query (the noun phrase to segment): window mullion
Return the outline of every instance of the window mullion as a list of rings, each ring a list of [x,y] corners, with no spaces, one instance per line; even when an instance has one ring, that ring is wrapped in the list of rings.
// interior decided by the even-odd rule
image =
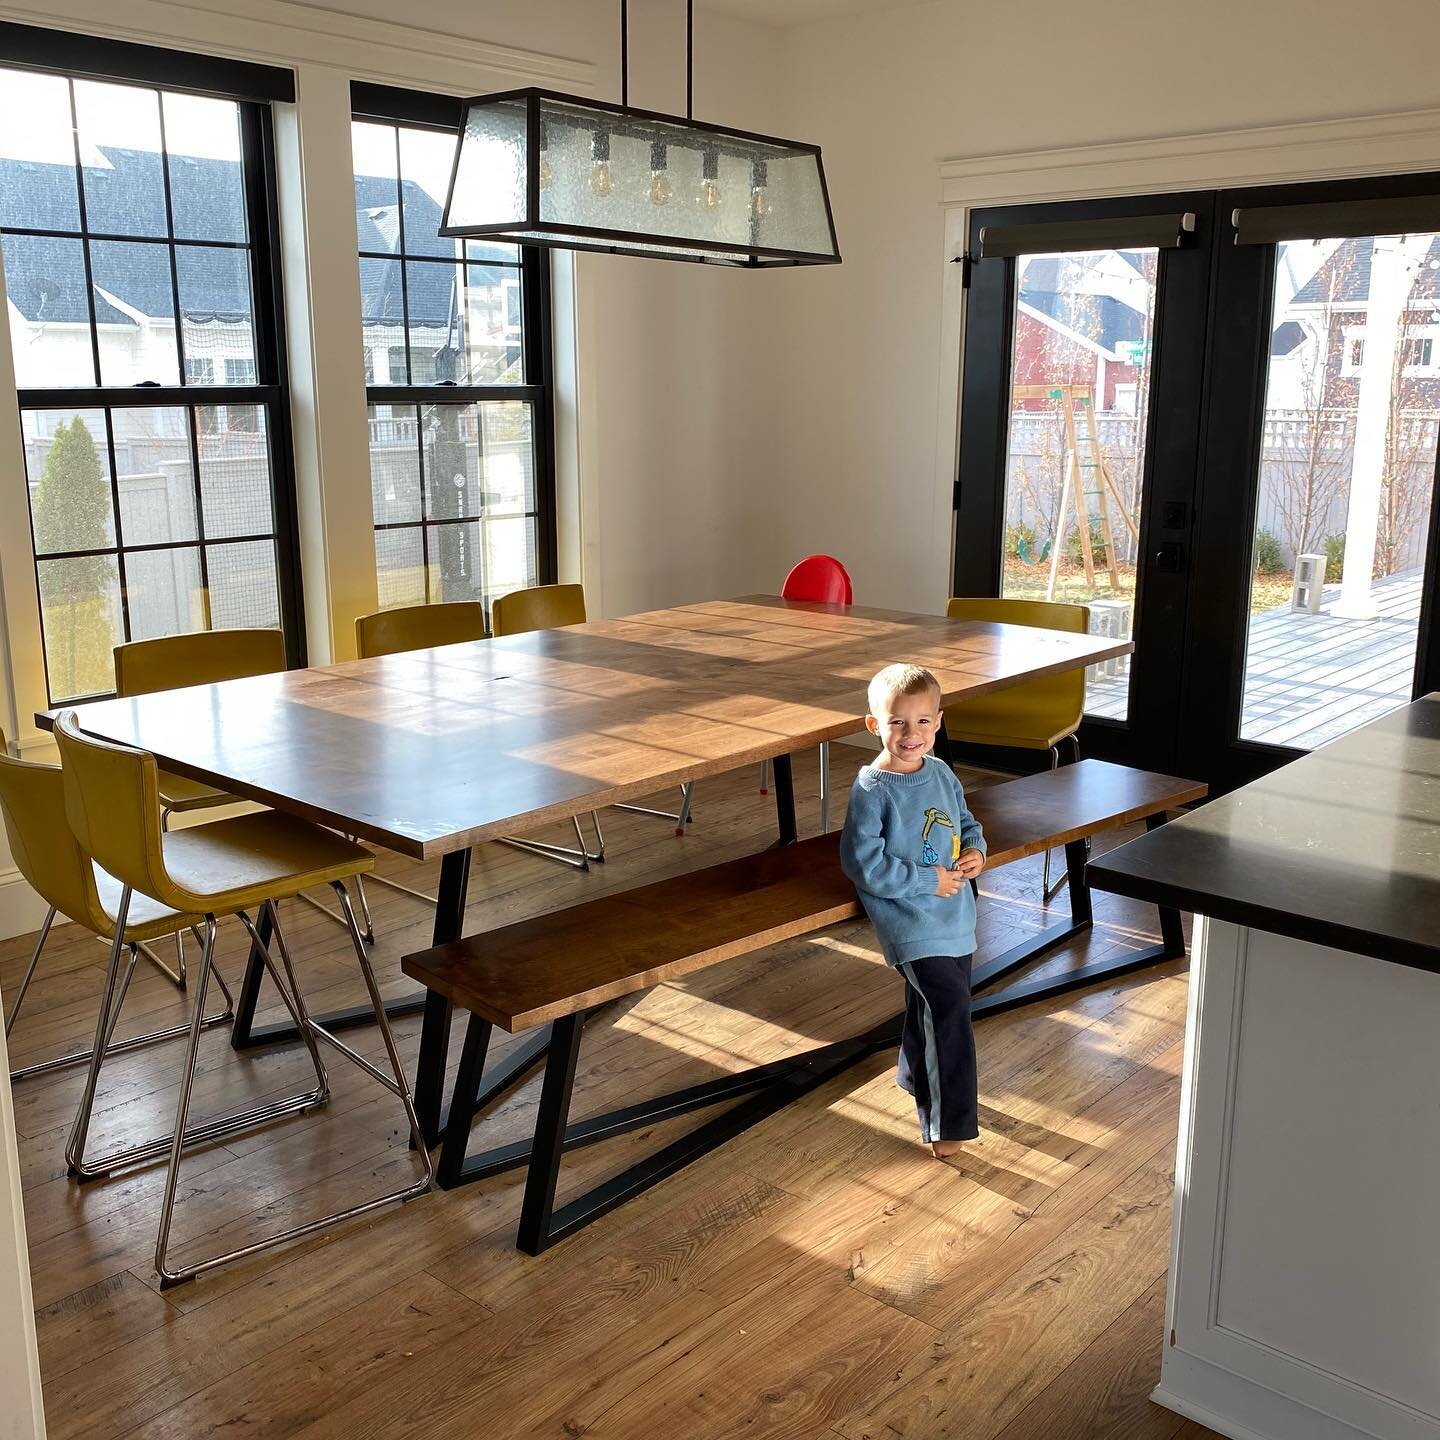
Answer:
[[[87,306],[90,322],[92,358],[96,386],[103,384],[90,246],[84,175],[80,146],[77,105],[73,78],[66,79],[69,102],[77,188],[77,212],[80,229],[80,240],[86,288]]]

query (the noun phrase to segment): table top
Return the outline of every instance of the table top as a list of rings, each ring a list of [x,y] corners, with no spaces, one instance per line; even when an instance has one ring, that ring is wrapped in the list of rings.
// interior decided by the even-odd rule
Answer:
[[[152,752],[169,770],[424,859],[519,829],[640,796],[852,733],[864,723],[866,684],[878,668],[898,660],[929,666],[949,702],[1130,652],[1132,644],[1092,636],[886,610],[751,597],[690,605],[558,629],[77,706],[85,731]]]
[[[1226,921],[1433,971],[1440,971],[1440,694],[1431,694],[1159,829],[1096,859],[1087,869],[1094,886],[1145,900],[1174,905]]]

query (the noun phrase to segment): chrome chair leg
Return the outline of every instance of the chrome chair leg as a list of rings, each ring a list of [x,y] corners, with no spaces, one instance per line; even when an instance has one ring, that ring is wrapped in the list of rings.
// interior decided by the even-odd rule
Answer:
[[[612,806],[614,809],[653,816],[675,822],[677,836],[683,836],[689,821],[694,782],[687,782],[681,785],[681,805],[677,812],[669,812],[657,808],[625,803],[619,803]]]
[[[48,910],[40,928],[31,956],[17,992],[15,1000],[5,1019],[4,1032],[7,1040],[18,1017],[36,968],[39,958],[57,914],[56,908],[52,906]],[[16,1078],[13,1071],[10,1078]]]
[[[392,1079],[334,1037],[308,1015],[279,923],[278,908],[272,905],[270,915],[286,975],[294,987],[293,1011],[304,1018],[296,1022],[313,1048],[315,1038],[327,1040],[400,1098],[423,1164],[423,1175],[406,1187],[288,1229],[239,1248],[174,1268],[168,1264],[168,1245],[183,1147],[200,1130],[186,1127],[198,1042],[198,1028],[192,1024],[190,1044],[173,1134],[154,1262],[163,1290],[223,1264],[302,1237],[345,1220],[428,1193],[433,1187],[433,1162],[423,1141],[405,1073],[348,893],[342,882],[333,882],[391,1065]],[[207,917],[207,943],[203,951],[198,1001],[202,1003],[213,949],[214,916]]]
[[[142,956],[156,963],[152,952],[143,942],[131,947],[132,959],[119,990],[107,1035],[105,1057],[127,1053],[161,1041],[177,1038],[188,1033],[188,1022],[135,1036],[119,1041],[113,1039],[114,1021],[118,1020],[134,969],[133,956]],[[94,1053],[92,1047],[13,1069],[8,1073],[12,1084],[27,1078],[90,1062]],[[6,1022],[7,1038],[14,1024],[41,950],[56,912],[52,909],[43,926],[15,1004]],[[227,1024],[233,1019],[233,997],[217,966],[214,971],[216,981],[225,997],[225,1010],[203,1018],[204,1029]],[[162,964],[162,972],[169,973]]]
[[[767,758],[760,762],[760,770],[759,793],[763,796],[769,794],[769,784],[770,762]]]
[[[374,927],[362,876],[356,875],[357,893],[365,923],[363,935],[365,943],[373,946],[375,942]],[[320,912],[342,928],[346,928],[347,923],[344,916],[319,900],[302,891],[297,898]],[[437,904],[435,898],[395,882],[387,880],[377,874],[373,878],[380,883],[433,905]],[[346,835],[347,839],[355,843],[357,837]]]
[[[605,841],[598,814],[592,810],[590,817],[595,836],[595,847],[592,851],[588,846],[578,816],[571,817],[578,845],[574,849],[546,842],[511,836],[497,837],[496,843],[504,844],[583,871],[588,871],[592,863],[602,863],[605,858]]]
[[[108,1029],[125,930],[132,893],[131,887],[124,886],[117,914],[104,987],[102,991],[93,1046],[80,1104],[66,1147],[65,1156],[69,1173],[77,1176],[81,1171],[84,1151],[104,1050],[104,1042]]]
[[[166,1153],[171,1148],[172,1138],[167,1136],[118,1150],[98,1159],[85,1160],[84,1145],[101,1064],[106,1056],[102,1049],[98,1059],[93,1058],[75,1134],[66,1156],[71,1174],[84,1181],[104,1178],[116,1169]],[[211,1140],[287,1114],[307,1110],[325,1102],[329,1095],[328,1078],[313,1046],[310,1054],[316,1069],[317,1088],[203,1123],[187,1130],[184,1139],[189,1143]],[[261,944],[256,927],[245,912],[237,912],[297,1028],[304,1030],[298,1009],[266,946]],[[209,917],[201,947],[206,956],[202,965],[201,1029],[206,1028],[203,1012],[203,994],[213,973],[229,1001],[229,991],[214,964],[210,935],[214,917]],[[180,1033],[190,1034],[196,1026],[193,1014],[190,1023],[180,1028]]]

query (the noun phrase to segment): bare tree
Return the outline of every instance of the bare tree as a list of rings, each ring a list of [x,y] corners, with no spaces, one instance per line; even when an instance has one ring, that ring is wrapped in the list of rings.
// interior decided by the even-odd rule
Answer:
[[[1316,551],[1323,542],[1331,509],[1346,487],[1350,475],[1349,450],[1335,427],[1336,413],[1331,404],[1332,361],[1336,354],[1336,322],[1340,312],[1354,306],[1346,299],[1356,262],[1356,247],[1351,242],[1337,250],[1333,259],[1316,277],[1323,296],[1316,326],[1319,338],[1305,349],[1300,361],[1300,406],[1298,411],[1271,411],[1282,432],[1267,459],[1280,482],[1276,495],[1276,506],[1285,543],[1293,556]]]
[[[1375,578],[1394,574],[1408,565],[1413,538],[1427,518],[1433,481],[1434,425],[1423,411],[1423,388],[1419,377],[1405,372],[1416,360],[1417,342],[1424,343],[1416,328],[1430,317],[1407,307],[1402,334],[1394,357],[1377,536]]]

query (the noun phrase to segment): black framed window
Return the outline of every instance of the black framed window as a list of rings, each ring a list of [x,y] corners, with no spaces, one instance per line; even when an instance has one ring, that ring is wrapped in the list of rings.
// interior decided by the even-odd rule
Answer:
[[[540,249],[441,238],[438,232],[454,156],[457,102],[357,85],[353,145],[378,586],[381,607],[471,599],[485,603],[515,588],[553,580],[556,570],[548,259]]]
[[[0,26],[0,225],[49,691],[52,704],[114,690],[113,646],[123,641],[235,626],[281,627],[292,664],[303,662],[292,462],[282,332],[270,108],[263,100],[212,92],[231,78],[284,86],[289,72],[200,60],[128,46]],[[143,83],[164,54],[166,84]],[[56,69],[36,68],[49,44]],[[209,94],[171,87],[192,80]]]

